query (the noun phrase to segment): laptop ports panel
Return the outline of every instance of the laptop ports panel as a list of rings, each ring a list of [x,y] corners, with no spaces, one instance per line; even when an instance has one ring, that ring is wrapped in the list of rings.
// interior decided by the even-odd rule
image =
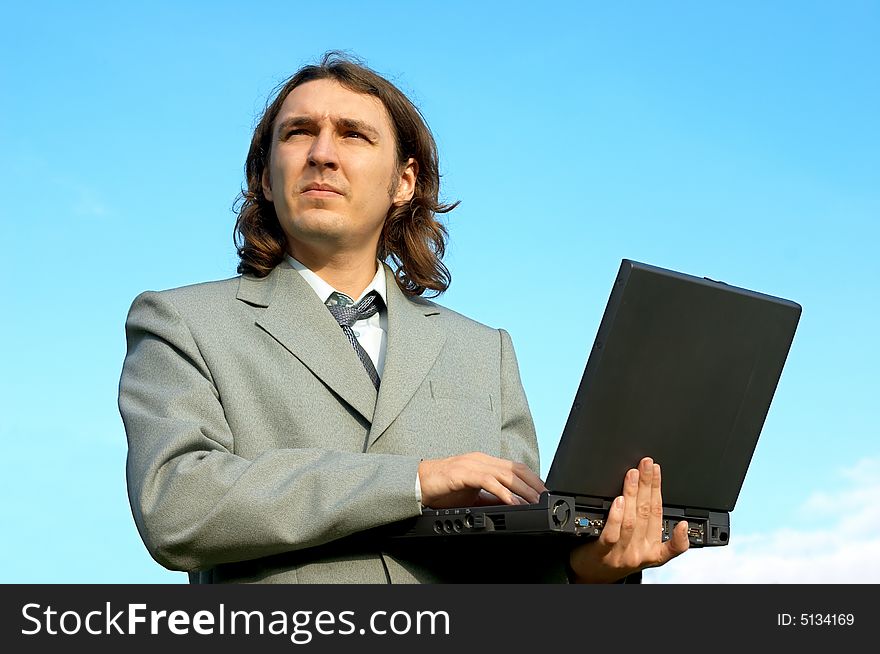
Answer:
[[[729,514],[701,511],[702,515],[695,515],[689,510],[670,507],[663,517],[661,537],[664,542],[669,540],[677,524],[686,520],[688,524],[688,539],[691,547],[723,546],[728,544],[730,536]],[[578,537],[592,538],[600,535],[605,526],[609,506],[588,506],[578,505],[574,520],[574,532]]]
[[[667,541],[678,523],[684,520],[688,522],[688,539],[691,547],[723,546],[728,544],[730,536],[729,516],[722,514],[715,514],[710,512],[708,517],[697,517],[689,516],[664,518],[662,540]]]

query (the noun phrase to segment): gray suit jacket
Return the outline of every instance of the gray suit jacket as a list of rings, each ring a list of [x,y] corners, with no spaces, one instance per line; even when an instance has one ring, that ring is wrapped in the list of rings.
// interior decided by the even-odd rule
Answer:
[[[264,278],[246,276],[137,296],[126,321],[127,351],[120,383],[119,406],[129,441],[127,474],[130,502],[137,527],[152,556],[166,568],[188,571],[192,582],[393,583],[451,581],[565,581],[564,558],[555,544],[543,548],[504,539],[491,545],[390,544],[372,529],[420,514],[415,484],[419,460],[476,451],[523,462],[538,472],[538,448],[509,334],[477,323],[426,300],[407,298],[388,277],[388,344],[383,378],[378,395],[343,332],[314,292],[286,261]]]

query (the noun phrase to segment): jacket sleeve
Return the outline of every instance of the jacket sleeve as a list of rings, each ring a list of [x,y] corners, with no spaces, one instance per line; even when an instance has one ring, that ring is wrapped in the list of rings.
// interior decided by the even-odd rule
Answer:
[[[170,299],[162,293],[144,293],[134,300],[126,324],[127,350],[119,386],[119,408],[128,438],[127,483],[134,521],[152,557],[169,569],[195,571],[228,562],[247,560],[314,546],[370,528],[420,514],[415,485],[419,458],[386,454],[347,453],[325,449],[275,449],[249,460],[235,454],[234,439],[210,371],[192,334]]]

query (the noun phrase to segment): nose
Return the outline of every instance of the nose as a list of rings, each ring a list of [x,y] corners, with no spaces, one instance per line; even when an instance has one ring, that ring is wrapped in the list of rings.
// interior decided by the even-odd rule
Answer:
[[[322,167],[334,170],[338,167],[338,156],[335,141],[331,131],[325,129],[320,131],[314,140],[308,154],[308,162],[310,167]]]

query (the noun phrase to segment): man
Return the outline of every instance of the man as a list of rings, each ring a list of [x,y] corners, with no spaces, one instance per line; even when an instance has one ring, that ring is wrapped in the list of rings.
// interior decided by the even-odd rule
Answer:
[[[300,582],[563,581],[612,582],[668,560],[688,548],[684,523],[665,544],[660,537],[660,469],[649,458],[630,471],[600,539],[566,550],[553,543],[463,543],[447,547],[390,544],[381,538],[381,526],[418,515],[422,506],[535,502],[544,487],[538,475],[537,441],[508,333],[486,327],[420,297],[446,290],[450,276],[441,261],[446,232],[434,215],[454,208],[439,202],[438,160],[434,140],[416,108],[396,87],[369,69],[330,52],[319,65],[302,68],[281,87],[256,127],[246,165],[247,182],[236,227],[241,261],[238,278],[138,296],[126,322],[128,349],[121,378],[119,405],[129,439],[128,484],[134,519],[151,555],[167,568],[188,571],[192,582]]]

